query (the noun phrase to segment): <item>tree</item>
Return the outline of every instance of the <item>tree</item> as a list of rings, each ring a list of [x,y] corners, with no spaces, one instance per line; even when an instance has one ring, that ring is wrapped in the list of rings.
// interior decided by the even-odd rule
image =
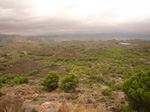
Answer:
[[[44,78],[42,83],[41,83],[44,87],[45,90],[50,91],[56,89],[58,87],[59,75],[55,72],[53,71],[51,72]]]
[[[79,81],[78,77],[75,73],[71,72],[69,73],[62,78],[60,86],[60,89],[64,90],[64,92],[75,92],[76,88],[77,86],[78,88]]]
[[[150,112],[150,105],[149,107],[150,103],[150,71],[148,72],[141,72],[134,75],[129,78],[131,79],[127,79],[123,84],[123,87],[122,88],[127,97],[128,101],[129,101],[129,105],[132,109],[137,110],[139,110],[145,112]]]

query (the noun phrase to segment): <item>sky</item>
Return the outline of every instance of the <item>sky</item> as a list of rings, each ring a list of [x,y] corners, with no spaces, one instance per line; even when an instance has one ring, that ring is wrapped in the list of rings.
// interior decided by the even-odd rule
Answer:
[[[150,34],[150,0],[0,0],[0,33],[5,34],[10,34],[33,35],[40,35],[55,34],[70,33],[68,34],[77,33],[114,33],[118,32],[129,33],[137,33]]]

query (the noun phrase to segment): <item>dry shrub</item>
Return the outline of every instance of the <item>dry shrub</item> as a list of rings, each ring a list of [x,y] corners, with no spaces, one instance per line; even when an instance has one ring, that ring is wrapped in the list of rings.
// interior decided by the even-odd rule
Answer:
[[[63,102],[65,103],[51,102],[47,102],[43,103],[43,104],[39,106],[38,111],[39,112],[105,112],[100,108],[89,107],[83,104],[77,104],[69,103]]]
[[[70,103],[64,103],[60,106],[59,111],[60,112],[73,112],[74,109],[72,104]]]
[[[105,112],[100,109],[96,108],[88,108],[84,105],[80,104],[74,104],[74,105],[71,103],[63,103],[60,107],[59,112]]]
[[[2,98],[0,102],[0,112],[23,112],[22,107],[23,102],[21,98],[18,96],[6,96]]]
[[[39,112],[38,109],[38,105],[33,105],[28,103],[24,103],[23,105],[23,109],[22,112]]]

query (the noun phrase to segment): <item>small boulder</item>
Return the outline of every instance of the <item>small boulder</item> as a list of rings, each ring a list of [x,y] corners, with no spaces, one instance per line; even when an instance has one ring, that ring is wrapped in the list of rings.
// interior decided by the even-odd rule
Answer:
[[[38,112],[58,112],[60,107],[60,104],[56,102],[46,102],[42,104],[39,106]]]

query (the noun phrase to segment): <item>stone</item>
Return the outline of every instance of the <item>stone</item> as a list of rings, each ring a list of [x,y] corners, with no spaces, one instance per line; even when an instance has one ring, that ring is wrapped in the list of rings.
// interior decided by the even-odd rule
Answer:
[[[54,102],[46,102],[42,104],[39,106],[38,112],[58,112],[60,107],[60,103]]]

